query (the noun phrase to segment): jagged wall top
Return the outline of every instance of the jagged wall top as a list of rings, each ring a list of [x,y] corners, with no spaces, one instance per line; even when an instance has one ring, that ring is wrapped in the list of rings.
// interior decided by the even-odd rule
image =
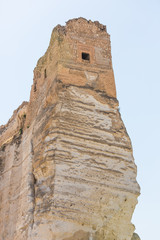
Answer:
[[[107,34],[106,26],[100,23],[98,22],[100,21],[94,21],[88,20],[84,18],[80,17],[81,18],[75,18],[68,21],[67,21],[65,26],[63,26],[59,24],[54,28],[52,33],[51,38],[50,45],[54,39],[55,32],[59,32],[57,33],[60,34],[65,35],[69,33],[69,34],[73,33],[79,35],[88,35],[86,36],[93,35],[94,37],[103,36],[109,36],[108,32]]]
[[[91,33],[95,33],[102,34],[106,33],[106,26],[102,24],[101,24],[97,21],[92,22],[91,20],[87,20],[83,18],[78,18],[74,19],[67,21],[66,26],[67,31],[74,31],[74,32],[76,31],[80,33],[82,32],[87,34],[87,35]]]
[[[84,18],[80,17],[81,18],[70,19],[72,20],[67,21],[65,26],[63,26],[59,24],[53,29],[53,31],[57,30],[66,34],[68,32],[73,32],[82,33],[82,32],[88,35],[92,33],[96,34],[105,34],[107,33],[106,28],[106,26],[100,23],[98,22],[100,21],[94,21],[88,20]]]

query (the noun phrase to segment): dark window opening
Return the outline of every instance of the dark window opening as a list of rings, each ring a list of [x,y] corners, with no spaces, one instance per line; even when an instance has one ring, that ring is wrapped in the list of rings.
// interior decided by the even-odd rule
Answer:
[[[90,61],[90,55],[87,53],[82,52],[82,60],[89,61]]]
[[[44,78],[47,78],[47,72],[45,68],[44,73]]]

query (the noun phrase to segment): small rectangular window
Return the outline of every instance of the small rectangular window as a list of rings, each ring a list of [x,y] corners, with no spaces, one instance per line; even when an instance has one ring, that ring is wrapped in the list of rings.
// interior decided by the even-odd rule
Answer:
[[[90,61],[90,57],[89,53],[82,52],[82,60],[88,61],[89,62]]]

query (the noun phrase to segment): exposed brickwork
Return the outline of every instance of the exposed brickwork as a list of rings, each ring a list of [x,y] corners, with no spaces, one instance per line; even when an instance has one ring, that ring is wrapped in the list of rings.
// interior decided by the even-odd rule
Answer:
[[[22,104],[14,113],[7,125],[0,127],[0,240],[131,240],[134,229],[131,220],[139,192],[139,186],[136,181],[136,168],[132,152],[132,146],[119,112],[112,66],[110,39],[105,26],[97,22],[87,21],[84,17],[67,21],[66,26],[57,25],[53,30],[49,46],[44,56],[40,58],[34,71],[34,76],[29,103]]]

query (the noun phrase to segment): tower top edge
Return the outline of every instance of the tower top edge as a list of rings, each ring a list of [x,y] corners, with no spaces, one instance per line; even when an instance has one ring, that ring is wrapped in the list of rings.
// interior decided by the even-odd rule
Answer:
[[[80,18],[74,18],[67,21],[65,26],[63,26],[59,24],[53,29],[53,31],[57,30],[58,32],[65,33],[73,32],[78,34],[79,33],[83,33],[88,35],[92,33],[96,34],[100,34],[101,35],[106,34],[108,35],[106,27],[107,26],[102,24],[98,21],[94,21],[88,20],[82,17],[78,17]]]

